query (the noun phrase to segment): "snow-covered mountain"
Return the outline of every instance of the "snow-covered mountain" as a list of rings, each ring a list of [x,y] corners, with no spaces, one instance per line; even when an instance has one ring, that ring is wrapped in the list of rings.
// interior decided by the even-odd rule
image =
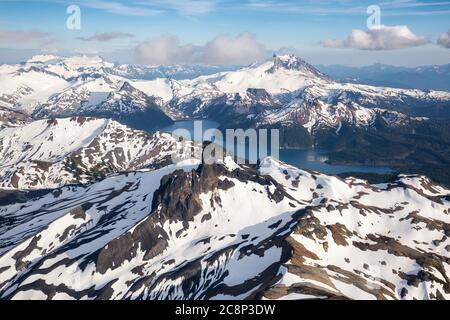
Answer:
[[[248,116],[259,113],[266,108],[279,108],[298,94],[303,87],[314,85],[322,85],[332,81],[300,58],[293,56],[275,56],[274,58],[264,63],[250,66],[239,70],[201,77],[195,79],[176,82],[172,87],[174,92],[173,99],[169,104],[170,108],[181,113],[186,117],[209,116],[213,117],[219,113],[218,118],[223,118],[224,113],[230,116]]]
[[[114,67],[114,64],[106,61],[102,58],[98,56],[79,56],[61,57],[50,55],[39,55],[33,57],[20,66],[23,73],[25,73],[32,70],[55,75],[70,82],[75,80],[84,79],[90,79],[95,78],[106,73],[108,69]]]
[[[186,162],[155,169],[113,175],[88,186],[67,186],[37,195],[32,193],[10,194],[0,209],[0,297],[4,299],[301,299],[309,298],[396,299],[446,299],[450,298],[449,255],[450,192],[421,176],[402,176],[390,183],[372,186],[365,181],[352,178],[346,180],[293,168],[268,157],[257,167],[239,166],[228,157],[214,165]]]
[[[390,126],[398,126],[410,123],[412,121],[424,121],[426,117],[409,117],[404,114],[394,110],[390,110],[393,106],[404,104],[408,101],[415,100],[416,104],[446,98],[445,94],[436,92],[428,93],[417,91],[406,92],[388,88],[377,88],[365,86],[343,85],[334,83],[326,86],[309,86],[303,89],[301,93],[289,103],[281,108],[267,110],[256,119],[261,124],[288,123],[300,124],[312,133],[321,128],[334,128],[338,131],[342,123],[364,128],[372,126],[376,119],[380,116]]]
[[[314,126],[328,126],[337,130],[342,122],[361,127],[368,127],[380,112],[388,118],[399,118],[399,112],[412,116],[433,115],[433,110],[437,109],[446,114],[450,112],[450,92],[407,90],[350,84],[343,84],[335,82],[298,57],[292,55],[278,56],[262,64],[248,67],[237,71],[202,77],[188,81],[181,81],[172,86],[174,92],[172,100],[169,104],[170,108],[188,117],[204,116],[243,122],[251,118],[255,125],[295,123],[304,126],[312,132]],[[260,92],[256,96],[251,93],[256,91]]]
[[[166,79],[182,80],[193,79],[201,76],[215,74],[220,72],[231,71],[241,68],[237,66],[215,66],[193,65],[183,65],[163,66],[165,65],[154,66],[130,64],[115,64],[114,66],[108,69],[110,73],[130,79],[139,80],[147,80]]]
[[[264,63],[258,65],[254,65],[237,71],[225,73],[220,76],[205,77],[197,79],[193,84],[200,85],[207,83],[225,93],[244,93],[250,88],[264,89],[270,94],[275,95],[277,94],[294,92],[304,87],[318,84],[322,84],[332,81],[328,77],[321,73],[303,60],[293,55],[277,56]]]
[[[36,118],[63,117],[72,116],[89,116],[111,118],[139,129],[146,129],[154,127],[159,127],[168,125],[172,123],[172,119],[162,111],[163,105],[163,101],[158,97],[149,96],[130,84],[129,82],[124,79],[106,75],[87,82],[83,82],[66,90],[59,94],[56,94],[45,103],[36,108],[32,115]]]
[[[73,86],[79,86],[80,82],[89,81],[105,75],[106,69],[114,65],[98,57],[75,56],[73,57],[59,57],[51,55],[41,55],[33,57],[25,63],[16,65],[0,65],[0,105],[11,108],[18,109],[31,113],[41,104],[52,98],[53,95],[57,94],[69,89]]]
[[[23,64],[14,66],[4,65],[0,67],[0,82],[3,86],[0,90],[0,106],[29,113],[38,118],[77,116],[96,116],[112,118],[131,124],[138,128],[143,128],[163,126],[173,122],[161,109],[164,103],[159,97],[148,96],[137,88],[130,85],[127,78],[114,75],[111,71],[115,65],[105,61],[99,57],[74,56],[64,58],[48,55],[34,57]]]
[[[69,184],[83,184],[97,180],[112,173],[129,171],[139,168],[154,168],[166,164],[171,161],[171,154],[179,148],[177,141],[169,134],[161,133],[150,135],[144,132],[133,130],[117,122],[111,120],[79,117],[72,118],[35,121],[22,126],[17,126],[0,130],[0,188],[5,190],[44,189],[53,188]]]
[[[31,113],[35,107],[49,99],[52,95],[62,91],[70,86],[70,82],[62,78],[58,75],[41,71],[32,67],[25,68],[19,65],[15,66],[3,65],[0,68],[0,106],[12,108]]]
[[[81,81],[68,88],[68,89],[54,95],[46,102],[42,104],[34,110],[33,114],[38,118],[42,118],[50,116],[69,116],[80,111],[80,109],[94,107],[103,103],[116,91],[119,91],[124,82],[124,79],[105,75],[90,81]]]
[[[351,67],[339,65],[318,65],[317,68],[340,82],[349,83],[365,84],[375,86],[403,88],[412,89],[410,88],[422,89],[450,91],[450,64],[442,65],[435,65],[415,67],[402,67],[377,63],[373,65],[360,67]]]
[[[219,120],[223,126],[241,124],[257,126],[296,124],[303,126],[313,134],[316,128],[328,127],[336,131],[344,123],[360,127],[369,127],[380,113],[391,119],[402,117],[398,112],[413,117],[447,117],[450,113],[450,92],[407,90],[351,84],[343,84],[334,81],[300,58],[293,55],[276,56],[264,62],[240,69],[201,76],[193,79],[177,80],[166,77],[151,80],[133,79],[133,73],[138,72],[139,66],[111,64],[98,57],[73,57],[37,56],[23,64],[14,66],[4,65],[0,67],[0,102],[2,106],[26,111],[38,118],[72,116],[92,116],[109,117],[121,121],[134,116],[140,119],[154,119],[153,123],[137,124],[137,128],[147,128],[156,124],[165,125],[171,122],[169,118],[180,119],[204,117]],[[153,116],[144,114],[149,108]]]
[[[313,134],[315,128],[328,127],[336,130],[344,123],[359,127],[369,127],[380,114],[387,119],[408,118],[401,113],[413,117],[445,115],[450,114],[450,93],[435,91],[407,90],[351,84],[343,84],[334,81],[298,57],[291,55],[277,56],[265,63],[253,65],[239,70],[199,77],[191,80],[178,81],[167,79],[163,81],[137,82],[133,84],[151,96],[161,96],[167,107],[166,111],[174,118],[206,117],[221,121],[222,125],[252,122],[255,126],[279,124],[284,125],[294,123],[304,126]]]
[[[411,109],[438,106],[444,110],[449,104],[450,94],[436,91],[405,90],[336,83],[296,56],[282,56],[238,70],[203,76],[191,80],[157,79],[128,79],[125,75],[128,69],[105,62],[102,58],[38,56],[21,65],[0,67],[0,232],[0,299],[303,299],[307,298],[394,299],[450,299],[450,293],[450,191],[421,175],[401,175],[379,185],[355,178],[344,179],[295,168],[271,158],[262,159],[257,166],[238,165],[228,155],[211,166],[189,158],[174,165],[171,160],[175,153],[183,158],[198,146],[191,143],[182,146],[178,139],[163,133],[150,134],[127,127],[124,123],[145,118],[160,122],[172,118],[206,117],[220,120],[222,125],[243,123],[247,126],[300,126],[313,137],[325,128],[337,136],[349,126],[364,130],[379,130],[380,134],[363,136],[351,131],[346,132],[369,149],[373,140],[381,147],[394,136],[403,134],[401,147],[414,157],[424,154],[445,167],[446,140],[437,135],[439,127],[432,127],[433,140],[423,133],[420,142],[423,153],[413,153],[414,145],[407,145],[413,130],[396,131],[391,128],[430,129],[417,125],[429,121],[415,114]],[[390,129],[389,133],[381,131],[376,124],[381,121]],[[120,120],[87,117],[80,115],[92,115]]]

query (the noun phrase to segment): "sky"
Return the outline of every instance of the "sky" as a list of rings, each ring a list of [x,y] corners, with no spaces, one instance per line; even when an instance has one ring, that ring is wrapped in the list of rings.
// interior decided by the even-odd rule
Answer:
[[[101,56],[113,62],[152,64],[188,64],[241,65],[263,60],[274,54],[291,53],[299,55],[310,63],[327,65],[338,64],[356,66],[378,63],[412,66],[450,63],[450,1],[400,0],[389,1],[343,0],[183,0],[100,0],[78,1],[54,0],[40,1],[0,0],[0,63],[12,63],[24,61],[33,55],[46,53],[60,55],[84,54]]]

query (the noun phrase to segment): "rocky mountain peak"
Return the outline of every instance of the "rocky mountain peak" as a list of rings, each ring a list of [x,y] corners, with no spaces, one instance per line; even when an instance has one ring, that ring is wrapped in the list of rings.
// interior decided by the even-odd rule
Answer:
[[[279,70],[285,70],[298,71],[309,74],[321,78],[328,79],[328,77],[324,74],[301,58],[293,54],[289,54],[285,55],[273,55],[273,66],[266,72],[270,73],[274,73]]]
[[[278,67],[281,67],[292,70],[298,70],[303,66],[307,65],[306,61],[305,61],[299,57],[292,54],[287,54],[289,55],[274,55],[274,65]]]
[[[119,91],[126,92],[131,92],[129,93],[137,91],[140,91],[138,90],[134,87],[127,81],[125,81],[121,87]]]

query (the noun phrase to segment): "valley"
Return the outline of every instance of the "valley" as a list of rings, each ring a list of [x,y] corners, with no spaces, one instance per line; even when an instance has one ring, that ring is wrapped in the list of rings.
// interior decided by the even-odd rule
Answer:
[[[387,167],[373,165],[373,166],[342,164],[343,165],[329,163],[330,154],[332,154],[332,150],[328,149],[306,148],[282,148],[279,152],[279,159],[284,162],[293,166],[300,168],[318,171],[328,174],[340,174],[352,172],[371,173],[376,174],[393,173],[394,171]],[[189,130],[190,134],[186,139],[194,137],[194,121],[202,121],[203,134],[210,129],[216,129],[220,127],[220,123],[218,122],[207,120],[180,120],[167,127],[159,128],[160,131],[170,133],[174,131],[174,130],[183,129]],[[244,146],[246,151],[246,155],[248,156],[250,146],[247,142]],[[215,140],[214,142],[222,146],[225,146],[224,142]],[[157,128],[155,128],[149,132],[156,132]],[[238,143],[236,140],[234,149],[236,149]],[[234,150],[230,150],[226,149],[233,154]],[[271,154],[269,149],[268,155],[272,155]]]
[[[244,68],[180,80],[168,78],[145,79],[145,68],[115,65],[100,58],[41,56],[32,59],[16,70],[4,67],[0,74],[10,75],[23,85],[0,92],[0,101],[5,108],[29,113],[34,119],[79,116],[91,116],[114,119],[134,128],[153,132],[159,129],[172,130],[178,126],[173,121],[203,119],[218,123],[218,128],[223,131],[228,128],[275,128],[280,130],[280,135],[283,160],[295,165],[322,170],[331,173],[341,173],[347,165],[351,171],[386,172],[386,167],[398,172],[424,174],[441,183],[450,185],[450,176],[446,174],[450,159],[450,130],[445,120],[450,109],[450,93],[441,91],[406,90],[336,82],[300,58],[292,55],[274,57],[265,62]],[[299,160],[303,151],[298,151],[299,157],[293,157],[294,149],[305,150],[313,148],[327,150],[327,163],[322,165],[317,162],[312,166]],[[49,95],[48,89],[41,90],[33,81],[41,73],[55,83],[54,92]],[[59,91],[63,82],[66,89]],[[343,170],[336,170],[340,165]]]
[[[438,119],[450,109],[450,92],[408,90],[337,83],[297,56],[285,55],[243,68],[186,79],[133,79],[138,69],[114,65],[98,57],[72,57],[38,56],[23,64],[0,66],[0,91],[0,299],[109,300],[234,300],[253,299],[276,300],[309,299],[450,299],[450,197],[448,169],[450,165],[450,131],[446,122]],[[193,130],[193,120],[204,119],[204,128],[280,129],[280,160],[267,155],[254,164],[239,163],[228,152],[211,164],[191,156],[209,145],[188,141],[184,144],[170,134],[175,129]],[[45,87],[35,79],[45,79]]]
[[[239,166],[228,156],[214,165],[186,162],[151,170],[146,169],[116,174],[86,185],[67,185],[41,193],[10,190],[9,200],[0,207],[1,224],[0,249],[0,298],[5,299],[242,299],[302,299],[315,298],[346,299],[411,299],[415,298],[446,299],[449,293],[448,269],[449,191],[420,176],[400,176],[388,183],[370,185],[366,181],[353,178],[344,179],[298,169],[270,158],[263,159],[259,166]]]

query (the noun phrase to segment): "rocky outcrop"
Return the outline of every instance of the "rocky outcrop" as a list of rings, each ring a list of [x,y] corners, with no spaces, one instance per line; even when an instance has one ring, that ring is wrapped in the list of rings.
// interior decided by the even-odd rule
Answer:
[[[7,197],[16,200],[4,203],[0,212],[0,294],[1,298],[62,299],[262,299],[440,299],[449,297],[448,258],[449,191],[423,177],[401,176],[386,185],[371,185],[364,181],[352,178],[342,179],[296,169],[269,158],[262,161],[258,167],[239,166],[228,157],[213,165],[185,164],[148,171],[123,174],[108,177],[88,187],[71,186],[45,193]]]
[[[158,133],[152,135],[129,128],[114,121],[102,119],[81,117],[34,121],[22,126],[0,130],[0,161],[3,165],[0,169],[0,188],[7,189],[33,189],[52,188],[70,184],[88,183],[102,179],[110,174],[146,168],[157,168],[171,162],[171,155],[175,152],[183,152],[178,147],[179,143],[170,134]]]
[[[24,113],[0,106],[0,129],[3,127],[11,127],[20,126],[32,121],[31,117]]]

